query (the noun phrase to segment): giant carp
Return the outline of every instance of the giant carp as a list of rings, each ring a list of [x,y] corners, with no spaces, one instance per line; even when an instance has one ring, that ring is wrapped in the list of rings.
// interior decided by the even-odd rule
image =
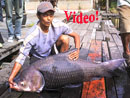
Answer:
[[[91,81],[97,78],[106,77],[110,77],[114,75],[115,75],[116,71],[115,70],[119,69],[124,66],[123,65],[124,59],[118,59],[112,60],[98,64],[90,62],[87,61],[79,58],[78,60],[70,60],[68,57],[68,55],[72,52],[76,51],[76,49],[72,49],[72,50],[62,53],[44,58],[33,63],[33,64],[26,68],[21,71],[15,80],[16,85],[15,85],[19,90],[20,91],[36,92],[40,92],[44,89],[49,89],[60,88],[67,85],[72,84],[81,83],[85,81]]]

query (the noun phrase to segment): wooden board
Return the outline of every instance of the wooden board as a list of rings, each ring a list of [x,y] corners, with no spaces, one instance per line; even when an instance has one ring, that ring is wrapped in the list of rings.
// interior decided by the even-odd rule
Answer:
[[[82,98],[106,98],[105,89],[105,85],[104,78],[103,78],[99,80],[95,80],[90,82],[84,82],[84,84],[82,94]],[[88,55],[88,59],[93,62],[97,62],[101,61],[101,42],[99,41],[92,40],[90,50],[91,51]]]

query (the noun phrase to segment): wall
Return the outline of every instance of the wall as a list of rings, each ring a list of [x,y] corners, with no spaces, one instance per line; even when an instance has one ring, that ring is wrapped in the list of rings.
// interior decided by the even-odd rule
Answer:
[[[68,0],[70,1],[63,0],[65,1],[61,1],[59,0],[58,4],[58,8],[62,10],[78,10],[79,8],[79,7],[83,10],[88,10],[92,9],[92,1],[94,0],[74,0],[72,1]],[[38,1],[34,2],[34,1],[29,2],[31,1],[26,0],[26,10],[36,10],[39,3]]]

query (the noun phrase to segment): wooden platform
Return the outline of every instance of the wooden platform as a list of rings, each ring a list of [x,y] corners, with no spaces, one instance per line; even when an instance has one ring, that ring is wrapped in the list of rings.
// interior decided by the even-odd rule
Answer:
[[[127,74],[127,72],[121,73],[121,76],[117,77],[109,78],[102,78],[102,79],[89,82],[85,82],[77,85],[73,88],[61,88],[60,90],[54,91],[43,91],[43,92],[39,94],[35,93],[30,93],[18,92],[14,91],[10,92],[9,91],[8,87],[5,87],[4,83],[0,81],[0,98],[130,98],[130,79]],[[68,25],[76,32],[80,35],[81,45],[80,54],[80,58],[96,63],[98,63],[103,62],[108,60],[122,58],[122,54],[123,50],[121,40],[119,34],[118,36],[119,31],[116,30],[112,24],[110,20],[103,20],[103,22],[99,16],[99,20],[91,23],[85,24],[80,24],[69,22]],[[74,48],[74,42],[72,38],[70,38],[70,48]],[[105,23],[104,24],[103,29],[101,29],[101,22]],[[10,68],[12,68],[13,62],[12,63],[10,66]],[[125,62],[124,61],[124,66],[127,66]],[[10,74],[10,70],[8,70],[8,74]],[[0,74],[3,73],[0,69]]]

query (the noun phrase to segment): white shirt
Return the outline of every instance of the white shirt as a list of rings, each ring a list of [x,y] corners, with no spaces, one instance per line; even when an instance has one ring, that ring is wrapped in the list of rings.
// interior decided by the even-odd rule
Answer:
[[[127,3],[130,2],[130,0],[117,0],[117,6],[127,5],[127,6],[130,6],[130,3]],[[127,2],[127,1],[129,1]]]

